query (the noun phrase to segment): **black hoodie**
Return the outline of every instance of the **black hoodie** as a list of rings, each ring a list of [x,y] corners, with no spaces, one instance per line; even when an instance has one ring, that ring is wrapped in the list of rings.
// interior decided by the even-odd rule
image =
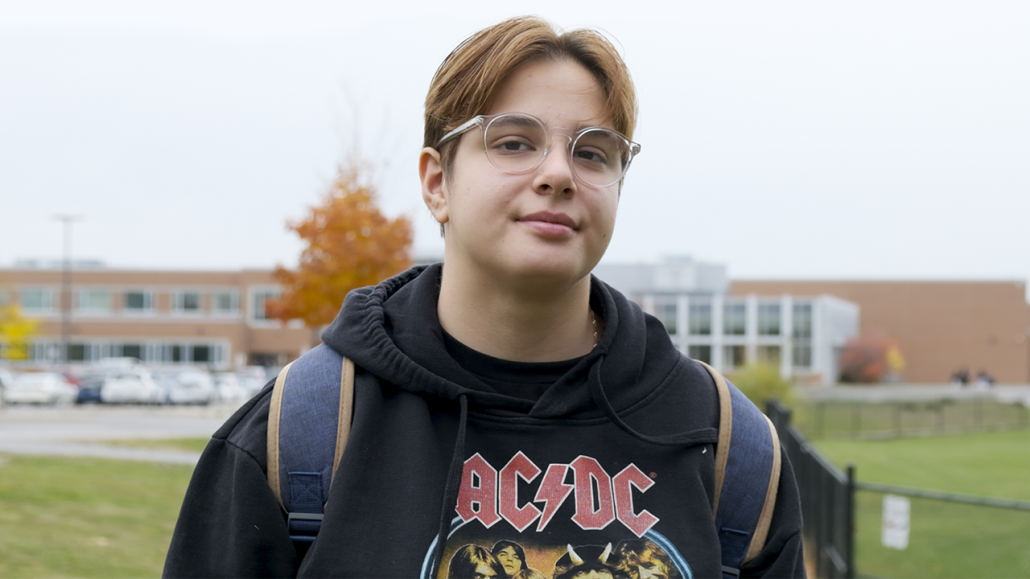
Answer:
[[[271,384],[244,406],[216,433],[202,456],[187,492],[165,564],[165,576],[431,577],[482,572],[500,577],[528,566],[546,577],[575,576],[580,571],[635,578],[662,571],[669,577],[721,577],[720,548],[712,514],[718,411],[717,390],[704,368],[678,353],[661,323],[605,284],[593,278],[590,304],[603,320],[604,331],[596,347],[534,401],[502,394],[457,364],[448,352],[437,314],[441,265],[415,268],[375,286],[350,292],[338,317],[323,334],[324,343],[356,363],[354,414],[350,436],[330,493],[320,534],[301,564],[288,536],[284,516],[266,481],[266,438]],[[793,474],[785,456],[774,515],[765,550],[741,571],[743,576],[803,577],[800,508]],[[488,551],[519,552],[504,570]]]

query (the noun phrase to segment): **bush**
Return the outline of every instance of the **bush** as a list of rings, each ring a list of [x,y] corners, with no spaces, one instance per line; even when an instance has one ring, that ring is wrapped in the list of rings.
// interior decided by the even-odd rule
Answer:
[[[753,363],[728,376],[731,382],[736,386],[757,406],[764,412],[768,401],[776,399],[788,407],[793,407],[794,403],[793,384],[780,376],[779,368],[769,364],[759,363]]]

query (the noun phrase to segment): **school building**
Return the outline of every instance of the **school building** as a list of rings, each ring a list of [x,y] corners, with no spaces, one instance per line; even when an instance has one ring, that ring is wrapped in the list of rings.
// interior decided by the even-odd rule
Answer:
[[[197,364],[215,369],[237,368],[248,365],[277,366],[290,362],[310,347],[313,332],[298,323],[282,324],[265,316],[264,301],[279,296],[280,291],[269,270],[212,271],[166,271],[111,269],[89,264],[78,264],[72,268],[70,292],[65,294],[60,264],[31,265],[0,270],[0,302],[11,300],[19,304],[23,315],[42,322],[28,355],[34,362],[55,363],[62,360],[66,306],[70,306],[67,328],[70,361],[85,364],[107,357],[131,356],[153,365]]]
[[[783,376],[805,383],[832,384],[838,376],[837,357],[849,338],[862,334],[880,334],[896,340],[907,363],[900,379],[914,383],[944,383],[957,370],[986,371],[1001,383],[1030,383],[1030,311],[1022,281],[837,281],[729,280],[725,266],[679,257],[653,264],[601,264],[593,272],[657,317],[666,327],[674,344],[689,356],[703,360],[726,373],[754,360],[778,365]],[[43,322],[29,352],[34,361],[60,362],[66,330],[71,361],[86,363],[107,357],[134,356],[150,364],[191,364],[226,369],[249,365],[281,366],[317,343],[317,336],[299,323],[282,324],[266,317],[263,303],[281,292],[269,270],[207,271],[165,271],[104,268],[98,264],[76,264],[71,275],[71,293],[65,294],[60,264],[23,263],[13,268],[0,268],[0,302],[20,303],[23,314]],[[65,324],[65,304],[71,307]]]

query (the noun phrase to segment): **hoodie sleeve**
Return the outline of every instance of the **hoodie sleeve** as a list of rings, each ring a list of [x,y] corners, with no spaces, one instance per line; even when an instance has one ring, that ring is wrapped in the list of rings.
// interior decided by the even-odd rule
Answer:
[[[264,467],[263,433],[267,427],[257,412],[243,413],[256,408],[251,404],[231,419],[212,439],[203,453],[191,479],[172,538],[163,572],[164,577],[291,577],[297,574],[297,555],[287,531],[283,515],[267,483]],[[267,417],[267,403],[263,406]]]
[[[799,494],[793,470],[785,451],[781,450],[782,467],[772,522],[765,546],[759,554],[741,569],[741,577],[788,578],[806,578],[806,572],[802,541],[802,520]]]

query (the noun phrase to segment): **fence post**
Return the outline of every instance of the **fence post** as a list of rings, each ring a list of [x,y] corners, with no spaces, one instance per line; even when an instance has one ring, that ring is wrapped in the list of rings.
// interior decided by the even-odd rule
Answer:
[[[846,568],[844,576],[848,579],[854,579],[855,575],[854,555],[855,513],[855,495],[856,491],[855,476],[856,467],[853,463],[847,465],[846,473],[847,475],[847,498],[844,547],[845,551],[844,556]]]

